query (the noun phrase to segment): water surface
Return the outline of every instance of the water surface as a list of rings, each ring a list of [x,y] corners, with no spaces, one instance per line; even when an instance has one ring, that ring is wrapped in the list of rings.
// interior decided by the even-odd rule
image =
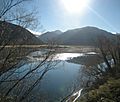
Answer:
[[[40,82],[33,90],[30,94],[37,97],[34,97],[35,102],[36,102],[39,100],[43,100],[47,102],[59,102],[61,98],[62,98],[68,94],[73,86],[78,76],[79,73],[80,75],[80,69],[81,65],[80,64],[76,64],[65,61],[67,60],[76,57],[80,56],[84,56],[86,54],[82,53],[59,53],[55,55],[54,60],[52,60],[52,63],[50,62],[54,66],[49,66],[51,67],[50,69],[44,76]],[[5,81],[10,80],[15,80],[15,79],[23,77],[26,73],[34,68],[41,62],[38,61],[41,61],[40,56],[41,55],[47,52],[43,51],[38,51],[33,53],[32,53],[28,56],[27,57],[28,61],[26,64],[14,71],[15,70],[12,70],[4,74],[1,78],[1,80],[5,78],[7,76],[13,71],[14,73]],[[28,76],[27,77],[22,83],[20,83],[19,87],[16,87],[14,91],[10,94],[19,94],[20,89],[18,92],[15,91],[21,88],[23,89],[21,93],[24,93],[27,88],[35,82],[41,75],[41,71],[47,66],[48,66],[48,63],[47,63],[45,64],[39,68],[34,72]],[[0,83],[1,88],[0,86],[1,93],[5,93],[14,83],[14,81],[12,82],[5,82],[1,84]],[[95,54],[92,52],[90,52],[90,54]],[[37,98],[40,97],[40,99]]]

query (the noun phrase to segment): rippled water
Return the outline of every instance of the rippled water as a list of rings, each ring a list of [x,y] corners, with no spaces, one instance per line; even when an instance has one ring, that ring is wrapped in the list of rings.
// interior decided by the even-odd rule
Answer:
[[[70,88],[72,88],[77,77],[80,72],[80,69],[81,65],[72,63],[67,63],[69,62],[65,61],[71,58],[80,56],[84,56],[86,54],[80,53],[60,53],[56,54],[56,55],[54,59],[56,59],[52,61],[52,64],[57,63],[52,69],[47,72],[39,84],[40,85],[37,85],[31,93],[33,95],[37,97],[40,97],[40,99],[47,100],[47,102],[59,102],[60,99],[67,95],[67,94],[70,90]],[[26,57],[30,60],[28,61],[32,60],[32,62],[27,63],[18,69],[14,71],[16,72],[10,77],[6,80],[13,80],[17,78],[21,78],[23,76],[30,70],[35,67],[39,64],[39,57],[36,58],[36,56],[38,56],[46,52],[37,51],[37,52],[32,53],[28,56]],[[22,84],[21,82],[19,88],[21,88],[22,86],[23,90],[23,93],[27,86],[28,86],[32,84],[41,74],[39,73],[47,66],[47,62],[46,65],[45,65],[41,67],[29,76],[28,77],[30,78],[25,79]],[[8,89],[15,83],[13,82],[8,82],[0,84],[0,91],[3,93]],[[3,78],[3,79],[13,71],[15,70],[11,70],[2,76],[1,79]],[[19,94],[15,91],[11,94]],[[90,52],[90,54],[94,54],[96,53]],[[18,89],[18,87],[17,86],[15,90],[16,90]],[[35,99],[37,100],[39,99]],[[24,86],[24,89],[23,87]]]

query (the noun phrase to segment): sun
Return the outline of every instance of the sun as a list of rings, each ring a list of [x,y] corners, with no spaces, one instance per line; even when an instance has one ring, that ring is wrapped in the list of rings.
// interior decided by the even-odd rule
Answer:
[[[73,13],[80,13],[84,11],[86,9],[90,2],[90,0],[62,0],[64,6],[68,12]]]

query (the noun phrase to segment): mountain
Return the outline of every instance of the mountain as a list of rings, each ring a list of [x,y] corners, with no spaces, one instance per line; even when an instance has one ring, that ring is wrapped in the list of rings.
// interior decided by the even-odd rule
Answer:
[[[57,31],[47,32],[39,36],[39,39],[46,43],[53,41],[56,41],[58,36],[62,34],[63,33],[59,30],[55,30]]]
[[[0,44],[20,44],[29,45],[27,44],[31,45],[29,44],[34,45],[39,44],[43,44],[43,42],[41,41],[34,35],[29,31],[26,29],[18,25],[17,25],[3,21],[0,21]]]
[[[104,40],[102,39],[106,38],[114,42],[116,38],[116,35],[101,29],[100,29],[96,27],[88,26],[86,27],[80,28],[69,30],[65,32],[58,31],[50,32],[45,33],[40,36],[39,35],[39,39],[46,43],[48,43],[50,41],[54,41],[59,44],[66,45],[78,45],[95,46],[99,44],[99,40]]]
[[[91,27],[90,26],[86,27],[76,29],[70,30],[69,30],[65,32],[59,36],[58,37],[58,41],[60,44],[73,45],[94,45],[99,42],[97,41],[100,39],[106,38],[105,37],[112,40],[115,38],[115,35],[111,33],[101,29],[95,27]]]

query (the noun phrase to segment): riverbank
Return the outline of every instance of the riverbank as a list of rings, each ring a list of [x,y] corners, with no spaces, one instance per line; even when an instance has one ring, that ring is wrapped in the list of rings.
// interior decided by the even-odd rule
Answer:
[[[80,102],[120,102],[120,78],[114,78],[112,77],[108,79],[107,82],[106,82],[102,85],[101,85],[97,88],[93,88],[90,90],[85,94],[81,95],[81,98],[77,101]]]

